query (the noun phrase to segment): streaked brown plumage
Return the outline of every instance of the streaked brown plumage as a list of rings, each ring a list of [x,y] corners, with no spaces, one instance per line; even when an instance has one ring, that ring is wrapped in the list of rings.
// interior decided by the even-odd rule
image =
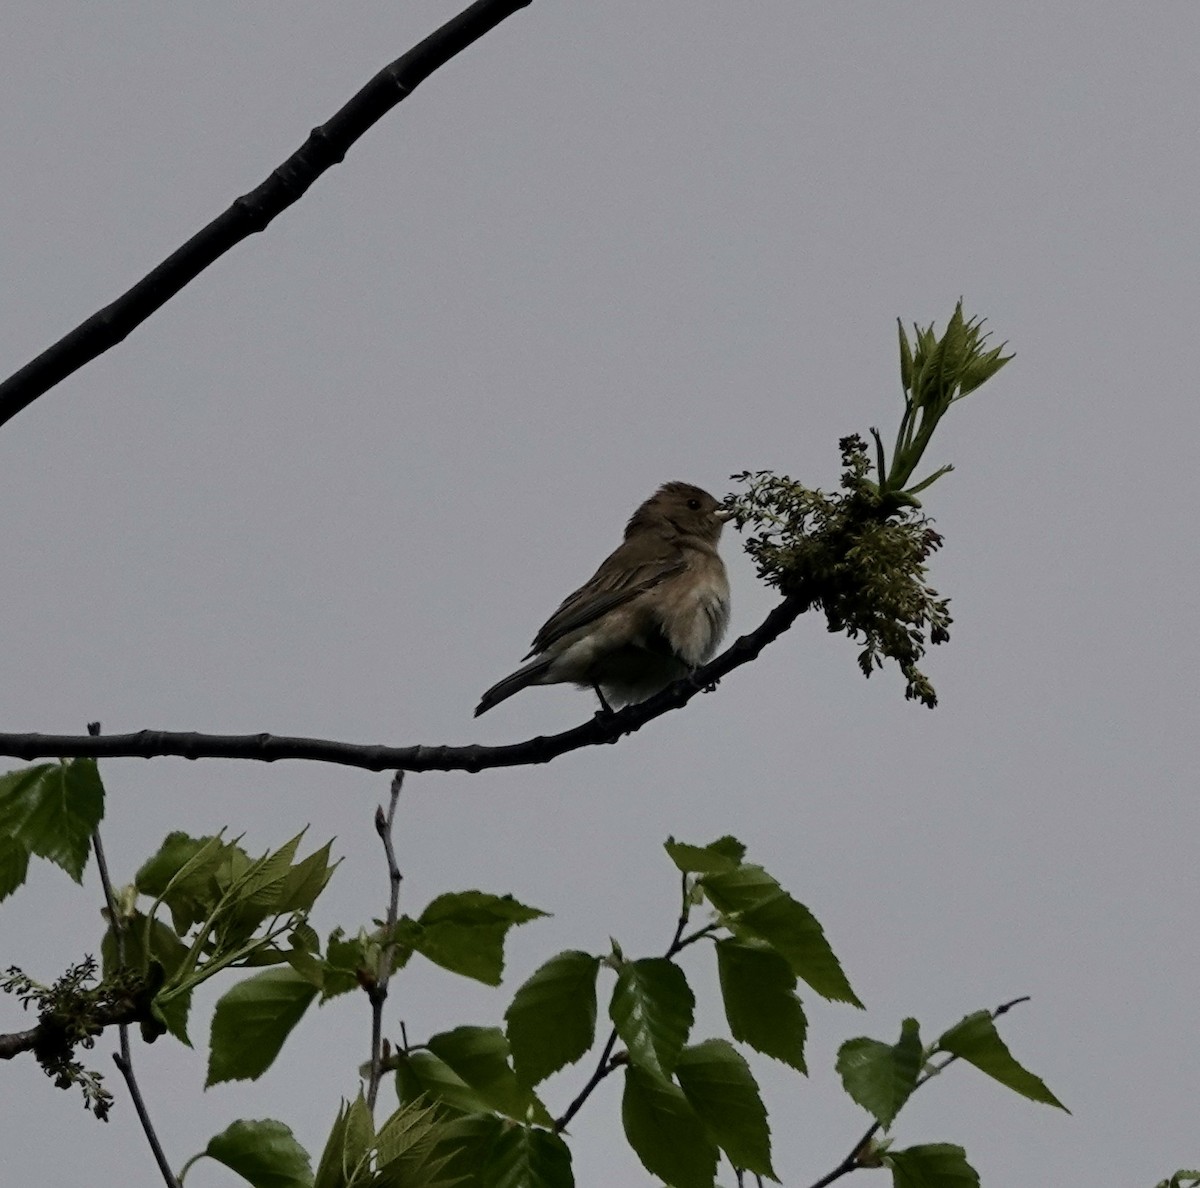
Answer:
[[[474,713],[478,716],[529,685],[566,683],[595,688],[603,703],[627,704],[645,699],[711,658],[724,633],[729,615],[729,589],[725,568],[716,548],[727,515],[713,496],[690,484],[670,481],[635,511],[625,530],[624,542],[607,558],[586,584],[567,597],[535,637],[525,665],[486,691]]]

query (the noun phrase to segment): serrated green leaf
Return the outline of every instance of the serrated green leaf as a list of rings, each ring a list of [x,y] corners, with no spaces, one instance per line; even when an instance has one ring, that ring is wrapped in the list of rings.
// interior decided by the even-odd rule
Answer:
[[[194,925],[206,919],[222,897],[216,881],[217,870],[230,850],[237,848],[235,843],[225,841],[219,836],[193,838],[182,832],[173,832],[166,837],[158,852],[141,867],[135,876],[135,885],[140,892],[163,902],[171,913],[175,932],[182,936]]]
[[[597,1012],[596,982],[600,958],[578,951],[565,951],[545,962],[517,991],[506,1013],[507,1034],[517,1075],[527,1084],[535,1085],[563,1067],[580,1059],[594,1043]]]
[[[258,1121],[244,1120],[235,1121],[226,1130],[210,1139],[204,1153],[226,1167],[257,1188],[309,1188],[313,1181],[310,1157],[287,1126],[280,1122],[267,1119]]]
[[[0,834],[0,901],[4,900],[25,882],[27,877],[30,851],[21,841],[15,838]]]
[[[227,855],[228,866],[217,871],[217,884],[223,891],[220,913],[222,940],[230,947],[252,934],[263,921],[283,912],[280,901],[290,879],[294,854],[303,836],[302,831],[275,851],[263,855],[245,865],[241,851],[232,849]]]
[[[371,1188],[452,1188],[463,1185],[461,1179],[446,1169],[453,1157],[451,1152],[437,1150],[437,1140],[447,1127],[439,1118],[439,1107],[407,1105],[399,1108],[381,1127],[376,1140],[377,1172],[370,1182]]]
[[[65,870],[77,883],[81,882],[91,845],[91,836],[103,817],[104,791],[94,759],[77,759],[64,763],[44,764],[0,775],[0,835],[12,839],[29,852],[44,858]],[[10,880],[17,871],[16,858],[10,855]]]
[[[717,1148],[708,1137],[703,1123],[693,1110],[680,1088],[631,1063],[626,1069],[622,1108],[622,1118],[626,1136],[631,1146],[649,1172],[660,1177],[673,1188],[712,1188],[718,1155]]]
[[[430,1051],[416,1050],[406,1053],[396,1052],[396,1091],[400,1103],[405,1105],[425,1101],[439,1104],[456,1113],[468,1114],[491,1113],[491,1106],[439,1057]]]
[[[276,912],[282,913],[292,911],[309,911],[328,883],[337,864],[329,862],[332,840],[291,867],[280,891],[276,905]]]
[[[152,1014],[167,1030],[173,1036],[188,1047],[192,1047],[187,1027],[192,1001],[192,989],[174,992],[168,999],[156,1000],[152,1003]]]
[[[348,1108],[348,1104],[343,1099],[322,1153],[313,1182],[313,1188],[347,1188],[347,1178],[343,1170],[343,1156],[345,1143]]]
[[[693,1110],[702,1121],[710,1137],[724,1151],[735,1166],[772,1179],[777,1179],[770,1160],[770,1129],[758,1086],[745,1059],[725,1040],[711,1039],[684,1049],[677,1063],[675,1073],[679,1085]]]
[[[359,1095],[350,1104],[347,1111],[343,1152],[343,1168],[349,1182],[353,1184],[360,1178],[357,1173],[366,1171],[369,1166],[369,1156],[374,1146],[375,1134],[372,1114],[360,1089]]]
[[[610,1017],[628,1051],[631,1062],[661,1077],[669,1077],[691,1029],[694,1011],[694,997],[682,970],[670,960],[663,958],[647,958],[627,963],[619,970],[609,1009]]]
[[[297,974],[317,989],[323,991],[325,987],[326,963],[318,956],[304,949],[298,948],[290,948],[283,952],[282,956]]]
[[[270,969],[239,982],[220,998],[215,1009],[210,1039],[210,1054],[206,1087],[230,1080],[257,1079],[272,1063],[287,1038],[317,994],[316,989],[287,965]]]
[[[504,941],[510,927],[547,915],[539,910],[521,904],[510,896],[496,896],[477,890],[440,896],[429,904],[418,919],[420,930],[412,939],[412,947],[428,959],[448,970],[490,985],[498,985],[502,978]]]
[[[491,1146],[481,1167],[479,1180],[482,1188],[573,1188],[574,1182],[570,1152],[561,1138],[545,1129],[517,1126],[503,1130]]]
[[[478,1188],[482,1182],[483,1169],[493,1146],[512,1123],[491,1113],[481,1113],[440,1119],[431,1141],[430,1158],[439,1161],[443,1182],[455,1184],[460,1188]],[[407,1182],[395,1188],[409,1188]]]
[[[124,967],[140,973],[147,972],[152,961],[157,961],[162,967],[167,978],[171,977],[182,964],[188,953],[188,946],[167,924],[157,919],[150,919],[139,910],[127,916],[123,922]],[[105,977],[115,974],[120,967],[116,937],[110,924],[101,943],[102,968]]]
[[[438,1111],[435,1106],[410,1103],[401,1106],[394,1111],[379,1128],[376,1140],[378,1158],[381,1164],[389,1163],[414,1147],[428,1140],[436,1128]]]
[[[943,1034],[937,1042],[937,1048],[966,1060],[1007,1087],[1031,1100],[1051,1105],[1070,1112],[1048,1088],[1043,1081],[1016,1061],[999,1035],[991,1014],[985,1010],[967,1016],[959,1023]]]
[[[326,949],[321,1002],[358,988],[360,984],[360,973],[373,972],[377,965],[377,951],[373,951],[372,943],[363,931],[352,937],[346,937],[340,927],[330,933]]]
[[[491,1108],[519,1122],[533,1121],[547,1125],[553,1121],[542,1104],[536,1098],[529,1087],[520,1083],[509,1063],[509,1042],[500,1028],[471,1026],[461,1026],[428,1038],[427,1047]]]
[[[313,1177],[312,1188],[346,1188],[346,1176],[342,1169],[342,1153],[346,1144],[346,1118],[349,1111],[349,1103],[343,1101],[337,1109],[337,1115],[329,1131],[329,1138],[325,1140],[325,1146],[320,1156],[320,1161],[317,1165],[317,1174]]]
[[[808,909],[793,898],[760,866],[748,865],[730,871],[700,876],[698,882],[703,892],[717,910],[727,917],[730,928],[738,934],[751,936],[767,943],[785,958],[795,973],[825,998],[863,1006],[852,989],[817,920]]]
[[[894,1188],[979,1188],[979,1177],[967,1161],[963,1148],[949,1144],[925,1144],[901,1150],[890,1150],[882,1156],[882,1161],[892,1172]]]
[[[864,1037],[847,1040],[839,1049],[837,1067],[847,1094],[857,1103],[873,1115],[885,1130],[889,1129],[897,1114],[917,1086],[924,1059],[917,1020],[910,1018],[903,1020],[899,1042],[892,1045]]]
[[[725,836],[707,846],[698,846],[677,842],[670,837],[663,846],[679,870],[684,873],[707,873],[731,870],[740,864],[745,854],[745,846],[732,836]]]
[[[762,942],[722,939],[716,943],[719,975],[726,1017],[734,1038],[750,1045],[763,1054],[785,1062],[802,1073],[807,1072],[804,1056],[806,1020],[801,1002],[795,992],[797,979],[786,959]]]

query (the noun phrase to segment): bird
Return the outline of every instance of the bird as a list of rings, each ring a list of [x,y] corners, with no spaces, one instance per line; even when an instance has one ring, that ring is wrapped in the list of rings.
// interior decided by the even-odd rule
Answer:
[[[716,548],[725,522],[733,516],[711,494],[689,483],[674,481],[664,484],[635,510],[624,531],[624,540],[585,584],[568,596],[538,632],[522,666],[484,692],[474,714],[476,718],[528,686],[569,683],[596,691],[603,712],[646,699],[711,659],[728,625],[730,594],[726,568]]]

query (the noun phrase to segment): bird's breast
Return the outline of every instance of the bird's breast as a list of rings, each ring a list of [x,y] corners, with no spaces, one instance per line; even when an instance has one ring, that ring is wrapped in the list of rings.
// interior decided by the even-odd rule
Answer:
[[[690,667],[696,667],[707,662],[715,652],[725,632],[728,623],[730,607],[729,585],[723,568],[705,566],[700,572],[689,572],[662,592],[658,613],[661,628],[675,653]]]

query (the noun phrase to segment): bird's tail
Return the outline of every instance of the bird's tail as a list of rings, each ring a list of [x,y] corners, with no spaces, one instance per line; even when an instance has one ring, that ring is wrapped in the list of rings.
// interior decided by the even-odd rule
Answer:
[[[498,682],[483,694],[474,714],[476,718],[518,692],[532,684],[536,684],[549,668],[552,658],[544,656],[530,662]]]

